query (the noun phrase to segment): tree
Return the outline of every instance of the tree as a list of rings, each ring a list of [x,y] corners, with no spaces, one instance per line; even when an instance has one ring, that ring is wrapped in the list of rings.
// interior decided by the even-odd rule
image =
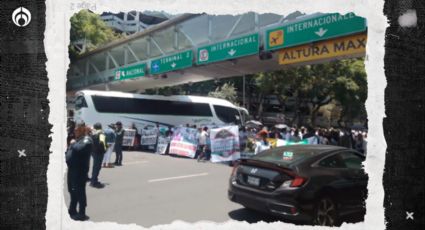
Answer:
[[[209,92],[208,96],[218,98],[227,100],[237,105],[238,104],[237,99],[237,93],[233,84],[224,83],[221,87],[217,87],[215,91]]]
[[[367,88],[366,75],[364,69],[363,59],[346,59],[322,64],[310,65],[289,68],[267,73],[260,73],[256,75],[256,81],[260,95],[260,104],[258,113],[261,117],[263,96],[272,94],[277,95],[281,105],[284,106],[285,102],[288,97],[292,97],[296,100],[295,107],[295,115],[290,123],[297,121],[299,126],[301,122],[299,115],[301,102],[307,102],[309,106],[310,120],[310,125],[314,127],[317,114],[321,107],[335,101],[341,102],[342,108],[342,113],[341,117],[346,120],[351,120],[362,112],[367,94]]]
[[[290,123],[297,121],[300,123],[299,117],[299,113],[298,113],[302,98],[301,99],[302,92],[306,90],[306,76],[308,76],[308,70],[309,68],[305,66],[297,67],[288,68],[276,71],[264,73],[259,73],[255,75],[255,80],[257,88],[259,103],[257,114],[260,118],[262,116],[264,99],[265,95],[275,95],[279,101],[282,110],[284,110],[286,102],[289,97],[293,97],[296,101],[295,106],[295,114]]]
[[[71,24],[70,38],[71,42],[69,48],[71,57],[75,57],[79,54],[88,51],[92,50],[111,41],[115,40],[121,37],[120,35],[116,33],[109,27],[106,24],[100,17],[100,16],[88,10],[83,10],[73,15],[70,20]]]
[[[334,88],[335,96],[335,100],[340,101],[342,109],[340,118],[339,118],[338,122],[341,127],[344,122],[344,126],[346,126],[348,121],[352,121],[356,117],[361,114],[365,114],[365,106],[364,104],[367,97],[367,80],[365,71],[364,66],[364,59],[359,59],[355,60],[345,60],[341,62],[348,67],[345,76],[339,76],[336,80]]]

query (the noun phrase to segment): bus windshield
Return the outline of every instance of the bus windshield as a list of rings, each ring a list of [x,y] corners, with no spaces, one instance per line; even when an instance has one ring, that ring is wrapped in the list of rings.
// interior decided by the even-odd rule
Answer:
[[[241,125],[241,120],[239,112],[237,109],[229,107],[217,105],[214,105],[214,109],[218,118],[225,123],[232,123],[237,125]]]
[[[78,96],[75,100],[75,110],[78,110],[84,107],[87,107],[87,104],[85,99],[84,96]]]

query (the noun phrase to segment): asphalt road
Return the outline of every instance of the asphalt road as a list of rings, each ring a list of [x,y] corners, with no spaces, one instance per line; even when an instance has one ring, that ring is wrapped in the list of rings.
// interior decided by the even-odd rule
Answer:
[[[102,168],[99,179],[107,185],[102,189],[97,189],[87,186],[87,197],[88,201],[87,214],[93,222],[110,221],[125,224],[135,223],[145,227],[161,224],[168,224],[175,220],[181,220],[191,223],[203,220],[218,222],[224,222],[231,219],[254,223],[259,221],[274,222],[278,219],[261,213],[245,209],[240,205],[229,201],[227,195],[228,181],[232,168],[224,164],[204,163],[192,159],[182,158],[143,152],[124,152],[123,166],[112,168]],[[66,204],[69,205],[69,195],[65,189]]]

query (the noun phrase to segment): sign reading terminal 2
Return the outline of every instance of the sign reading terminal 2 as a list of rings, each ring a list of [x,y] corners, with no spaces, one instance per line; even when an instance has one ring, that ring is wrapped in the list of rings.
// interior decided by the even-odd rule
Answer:
[[[255,54],[259,52],[259,37],[258,33],[252,34],[237,38],[228,40],[205,46],[201,47],[197,49],[197,64],[206,64],[235,58],[243,56],[251,55]]]
[[[192,66],[192,50],[188,50],[188,51],[181,52],[176,54],[164,57],[157,59],[151,61],[150,69],[150,73],[153,74],[158,74],[166,72],[168,72],[180,69],[190,67]]]
[[[358,35],[353,35],[330,40],[323,41],[312,44],[305,45],[293,47],[283,49],[279,51],[279,64],[283,65],[317,60],[322,59],[345,56],[365,54],[367,35],[365,34],[356,34]]]
[[[271,29],[266,31],[265,38],[266,38],[265,45],[266,50],[274,50],[303,44],[311,42],[333,38],[366,31],[366,21],[364,18],[356,16],[352,13],[341,15],[336,13],[334,14],[326,14],[296,22],[290,23],[286,25]]]

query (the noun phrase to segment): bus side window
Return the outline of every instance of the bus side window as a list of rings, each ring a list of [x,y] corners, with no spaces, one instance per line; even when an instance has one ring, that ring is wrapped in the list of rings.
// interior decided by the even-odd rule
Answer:
[[[85,99],[84,96],[78,96],[75,100],[75,109],[78,110],[81,108],[85,107],[86,108],[88,107]]]

